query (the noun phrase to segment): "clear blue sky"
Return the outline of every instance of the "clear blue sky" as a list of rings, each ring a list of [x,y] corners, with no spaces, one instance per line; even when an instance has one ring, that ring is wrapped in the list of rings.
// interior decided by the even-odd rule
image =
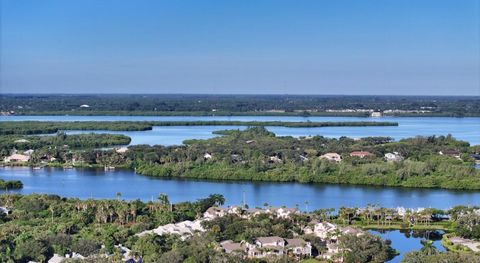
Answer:
[[[413,0],[363,0],[314,0],[310,1],[250,0],[225,1],[193,0],[168,1],[123,0],[1,0],[1,68],[0,93],[229,93],[322,94],[396,94],[419,95],[480,95],[480,0]]]

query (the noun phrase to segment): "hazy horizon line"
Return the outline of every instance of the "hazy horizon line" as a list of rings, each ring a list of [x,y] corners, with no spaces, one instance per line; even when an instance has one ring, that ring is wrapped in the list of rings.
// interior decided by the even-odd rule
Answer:
[[[180,93],[182,92],[176,93],[121,93],[123,92],[115,93],[45,93],[41,92],[37,93],[4,93],[0,92],[0,96],[9,95],[17,96],[38,95],[49,95],[64,96],[87,95],[185,95],[190,96],[194,95],[207,96],[360,96],[358,97],[365,96],[390,97],[480,97],[480,93],[477,95],[471,95],[467,94],[459,95],[449,95],[441,94],[437,95],[415,94],[331,94],[309,93],[296,93],[298,94],[290,93]]]

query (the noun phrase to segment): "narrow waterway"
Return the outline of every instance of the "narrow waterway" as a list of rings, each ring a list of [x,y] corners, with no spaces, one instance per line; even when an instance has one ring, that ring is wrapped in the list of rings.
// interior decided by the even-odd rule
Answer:
[[[38,193],[56,194],[67,197],[90,198],[115,198],[115,192],[121,192],[124,199],[138,199],[145,200],[156,199],[160,193],[166,193],[173,202],[190,201],[205,197],[211,194],[216,193],[224,195],[228,205],[242,204],[244,194],[249,207],[262,207],[264,203],[275,206],[298,207],[303,210],[308,209],[350,207],[363,207],[369,204],[377,204],[384,207],[396,207],[400,206],[413,208],[424,207],[447,208],[457,205],[480,205],[480,191],[454,191],[438,189],[402,188],[341,185],[288,183],[221,181],[170,179],[158,178],[139,175],[130,170],[119,170],[106,172],[102,169],[81,169],[45,168],[37,170],[27,167],[5,167],[0,169],[0,178],[7,180],[21,180],[24,184],[24,188],[16,191],[23,194]]]

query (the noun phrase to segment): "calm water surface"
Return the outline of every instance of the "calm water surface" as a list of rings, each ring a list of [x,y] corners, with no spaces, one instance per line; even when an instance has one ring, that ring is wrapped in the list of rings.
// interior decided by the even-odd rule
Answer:
[[[389,188],[380,187],[287,183],[264,183],[244,182],[165,179],[138,175],[129,170],[118,170],[110,172],[105,172],[101,169],[77,169],[63,170],[63,168],[45,168],[37,171],[27,167],[5,167],[0,169],[0,178],[8,180],[21,180],[24,184],[24,188],[16,192],[25,194],[36,193],[49,193],[67,197],[91,198],[115,198],[115,192],[122,192],[122,198],[147,200],[158,197],[159,193],[166,193],[173,202],[190,201],[205,197],[213,193],[218,193],[225,196],[227,205],[241,205],[243,192],[250,207],[261,207],[265,203],[275,206],[283,206],[294,207],[298,205],[300,209],[337,208],[343,206],[356,207],[363,207],[369,204],[377,204],[384,207],[394,207],[401,206],[414,208],[423,207],[449,208],[455,205],[480,205],[480,191],[454,191],[435,189]],[[309,203],[305,208],[305,201]]]
[[[403,138],[421,135],[427,136],[432,135],[446,135],[450,133],[457,138],[475,144],[480,144],[480,118],[459,118],[425,117],[416,118],[408,117],[363,118],[357,117],[308,117],[268,116],[155,116],[0,116],[0,121],[23,121],[27,120],[50,121],[185,121],[208,120],[255,121],[360,121],[387,121],[398,122],[400,126],[384,127],[338,127],[304,128],[269,127],[268,129],[281,136],[297,136],[320,135],[337,138],[341,136],[356,137],[379,136],[390,136],[397,140]],[[165,145],[180,144],[186,139],[205,139],[213,137],[212,131],[222,129],[233,129],[246,127],[224,126],[206,126],[192,127],[179,126],[175,127],[154,127],[153,131],[131,132],[118,132],[132,137],[132,144],[161,144]],[[74,131],[70,133],[84,133],[89,131]]]
[[[393,243],[390,245],[401,253],[389,262],[396,263],[401,262],[405,254],[406,253],[413,250],[420,250],[422,247],[421,240],[425,240],[428,239],[432,241],[434,246],[440,251],[445,251],[445,248],[441,244],[442,231],[428,231],[430,232],[422,231],[399,230],[389,231],[377,231],[371,230],[370,232],[376,235],[380,236],[384,239],[388,239]]]

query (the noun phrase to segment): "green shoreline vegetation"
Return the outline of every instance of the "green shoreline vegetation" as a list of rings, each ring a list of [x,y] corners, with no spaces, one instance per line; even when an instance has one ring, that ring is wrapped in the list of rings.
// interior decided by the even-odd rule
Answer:
[[[19,180],[6,180],[0,179],[0,188],[1,190],[5,190],[7,191],[13,189],[19,189],[23,188],[23,183]]]
[[[293,128],[333,127],[353,127],[376,126],[399,126],[396,122],[365,121],[357,122],[293,122],[271,121],[110,121],[105,121],[101,122],[91,121],[59,122],[39,121],[16,121],[14,122],[2,122],[0,129],[0,135],[21,134],[49,134],[58,132],[63,130],[98,130],[121,131],[143,131],[150,130],[155,126],[247,126],[279,126]]]

